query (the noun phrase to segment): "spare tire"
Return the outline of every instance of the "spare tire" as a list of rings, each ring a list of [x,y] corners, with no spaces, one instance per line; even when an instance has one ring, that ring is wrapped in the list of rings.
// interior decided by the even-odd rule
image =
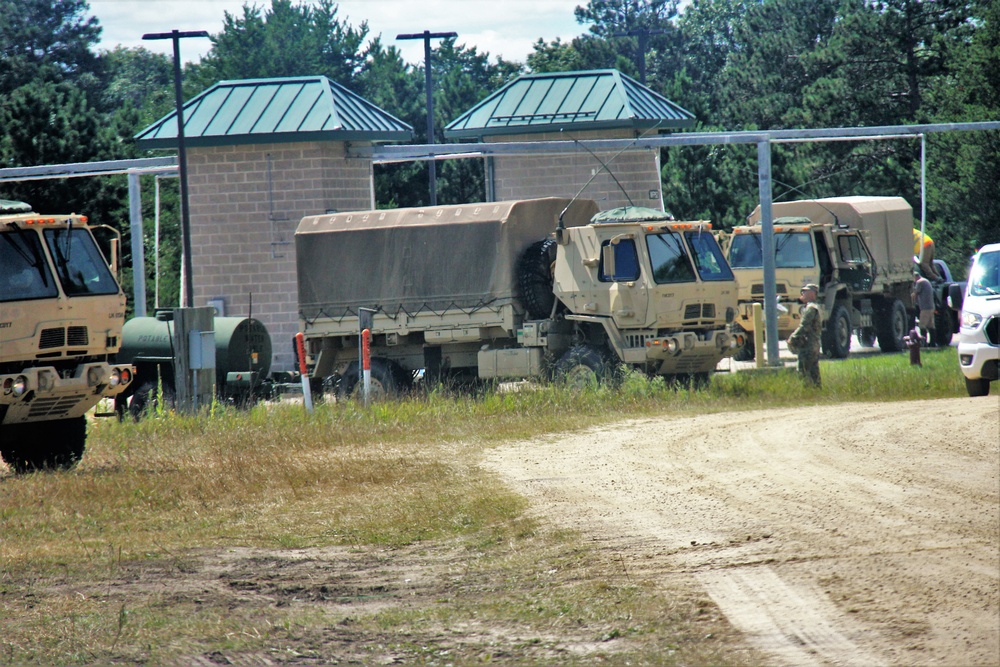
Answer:
[[[555,304],[555,296],[553,292],[553,266],[556,259],[557,245],[554,239],[547,239],[534,243],[525,250],[518,262],[517,271],[518,284],[525,309],[530,319],[543,319],[549,317]]]

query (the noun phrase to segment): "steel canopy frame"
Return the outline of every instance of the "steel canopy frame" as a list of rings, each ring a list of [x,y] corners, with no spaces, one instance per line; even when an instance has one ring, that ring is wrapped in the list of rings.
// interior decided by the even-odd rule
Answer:
[[[768,366],[780,366],[777,330],[777,304],[772,206],[771,143],[875,140],[921,138],[921,232],[926,223],[925,182],[925,134],[946,132],[1000,130],[1000,121],[977,122],[788,130],[693,133],[627,139],[451,144],[440,146],[383,146],[352,149],[348,156],[370,157],[375,164],[408,161],[453,159],[473,157],[549,155],[579,152],[583,148],[589,152],[616,152],[630,149],[651,150],[675,146],[756,144],[758,151],[758,184],[763,246],[772,248],[772,252],[764,253],[763,268],[765,330],[767,361]]]

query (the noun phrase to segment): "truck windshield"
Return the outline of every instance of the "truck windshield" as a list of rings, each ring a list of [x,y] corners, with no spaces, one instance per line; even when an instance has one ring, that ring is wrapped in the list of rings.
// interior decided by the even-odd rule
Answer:
[[[646,235],[647,248],[649,252],[654,281],[658,284],[686,282],[694,282],[696,278],[688,255],[680,236],[671,232]]]
[[[996,251],[980,254],[969,277],[969,296],[989,296],[1000,295],[1000,251]]]
[[[36,233],[16,228],[12,231],[0,233],[0,302],[52,298],[57,296],[57,288],[43,254],[40,241]]]
[[[781,232],[775,234],[776,251],[775,260],[776,268],[810,268],[816,265],[811,238],[809,234],[804,232]],[[738,234],[733,237],[729,253],[729,263],[734,268],[762,268],[761,236],[759,232],[748,234]]]
[[[702,232],[685,232],[686,239],[692,251],[692,255],[700,277],[702,281],[724,281],[733,280],[734,276],[714,236],[710,233],[701,231]]]
[[[93,238],[86,229],[46,229],[44,233],[48,247],[56,265],[56,269],[65,294],[70,297],[79,296],[117,294],[118,286]]]

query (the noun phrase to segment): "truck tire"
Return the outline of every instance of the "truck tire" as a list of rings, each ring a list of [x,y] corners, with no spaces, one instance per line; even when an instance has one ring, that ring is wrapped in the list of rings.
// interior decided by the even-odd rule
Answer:
[[[952,320],[951,314],[946,307],[936,309],[934,318],[935,326],[933,342],[940,347],[946,347],[950,345],[953,337]]]
[[[133,420],[137,422],[144,418],[157,413],[161,408],[160,402],[161,394],[158,383],[147,381],[136,390],[128,400],[128,411]],[[174,390],[169,384],[163,384],[162,391],[163,410],[169,411],[175,409],[176,399]]]
[[[856,335],[862,347],[871,348],[875,346],[877,339],[876,329],[873,327],[861,327],[856,330]]]
[[[822,334],[822,345],[824,352],[829,358],[842,359],[849,357],[852,334],[852,330],[849,312],[843,304],[836,304]]]
[[[518,261],[517,272],[518,283],[524,306],[530,319],[543,319],[549,317],[555,303],[555,296],[553,292],[553,265],[556,259],[557,245],[555,240],[547,239],[531,244]]]
[[[410,388],[409,378],[405,371],[395,362],[381,358],[371,358],[371,377],[370,398],[377,399],[392,398],[397,397]],[[357,362],[352,362],[345,373],[341,376],[337,386],[337,400],[359,399],[363,396],[363,377]]]
[[[582,390],[588,388],[594,388],[610,378],[612,370],[611,365],[605,355],[597,348],[591,345],[576,345],[567,350],[557,362],[554,369],[554,377],[555,381],[573,389]]]
[[[86,418],[81,416],[74,418],[5,426],[3,436],[4,444],[0,451],[3,460],[19,475],[43,470],[69,470],[79,462],[84,452],[86,440]]]
[[[741,332],[744,338],[744,343],[741,347],[737,348],[733,356],[734,361],[752,361],[755,357],[755,336],[754,332],[746,331],[741,328]]]
[[[890,299],[885,303],[876,323],[876,329],[879,346],[883,352],[898,352],[904,349],[904,337],[907,333],[910,321],[904,304],[898,299]]]
[[[982,378],[973,379],[965,378],[967,392],[970,397],[979,397],[988,396],[990,391],[990,381]]]

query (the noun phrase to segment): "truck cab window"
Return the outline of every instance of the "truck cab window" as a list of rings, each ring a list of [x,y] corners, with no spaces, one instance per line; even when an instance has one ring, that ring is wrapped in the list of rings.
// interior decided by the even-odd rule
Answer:
[[[849,263],[862,263],[868,260],[867,254],[862,247],[858,237],[854,236],[842,236],[839,240],[840,253],[842,261]]]
[[[733,280],[734,276],[714,236],[708,232],[685,232],[688,244],[692,250],[694,261],[702,281],[722,281]]]
[[[56,270],[66,296],[82,296],[114,294],[118,292],[118,286],[93,238],[86,229],[46,229],[44,233],[48,247],[56,265]]]
[[[640,274],[638,257],[635,242],[630,239],[623,239],[615,247],[615,276],[607,276],[602,260],[599,273],[599,280],[603,282],[624,281],[633,281],[638,279]],[[601,248],[606,247],[611,241],[604,241]]]
[[[669,231],[657,234],[651,234],[646,236],[654,280],[658,284],[685,282],[695,282],[696,278],[688,255],[680,236]]]
[[[776,268],[810,268],[815,266],[815,260],[812,243],[809,234],[805,232],[781,232],[776,235]]]
[[[762,257],[760,234],[738,234],[733,237],[730,248],[729,258],[730,265],[735,268],[761,268],[763,264]]]
[[[57,290],[55,282],[44,259],[44,255],[37,234],[19,230],[0,234],[0,302],[19,300],[50,298],[57,296]]]

